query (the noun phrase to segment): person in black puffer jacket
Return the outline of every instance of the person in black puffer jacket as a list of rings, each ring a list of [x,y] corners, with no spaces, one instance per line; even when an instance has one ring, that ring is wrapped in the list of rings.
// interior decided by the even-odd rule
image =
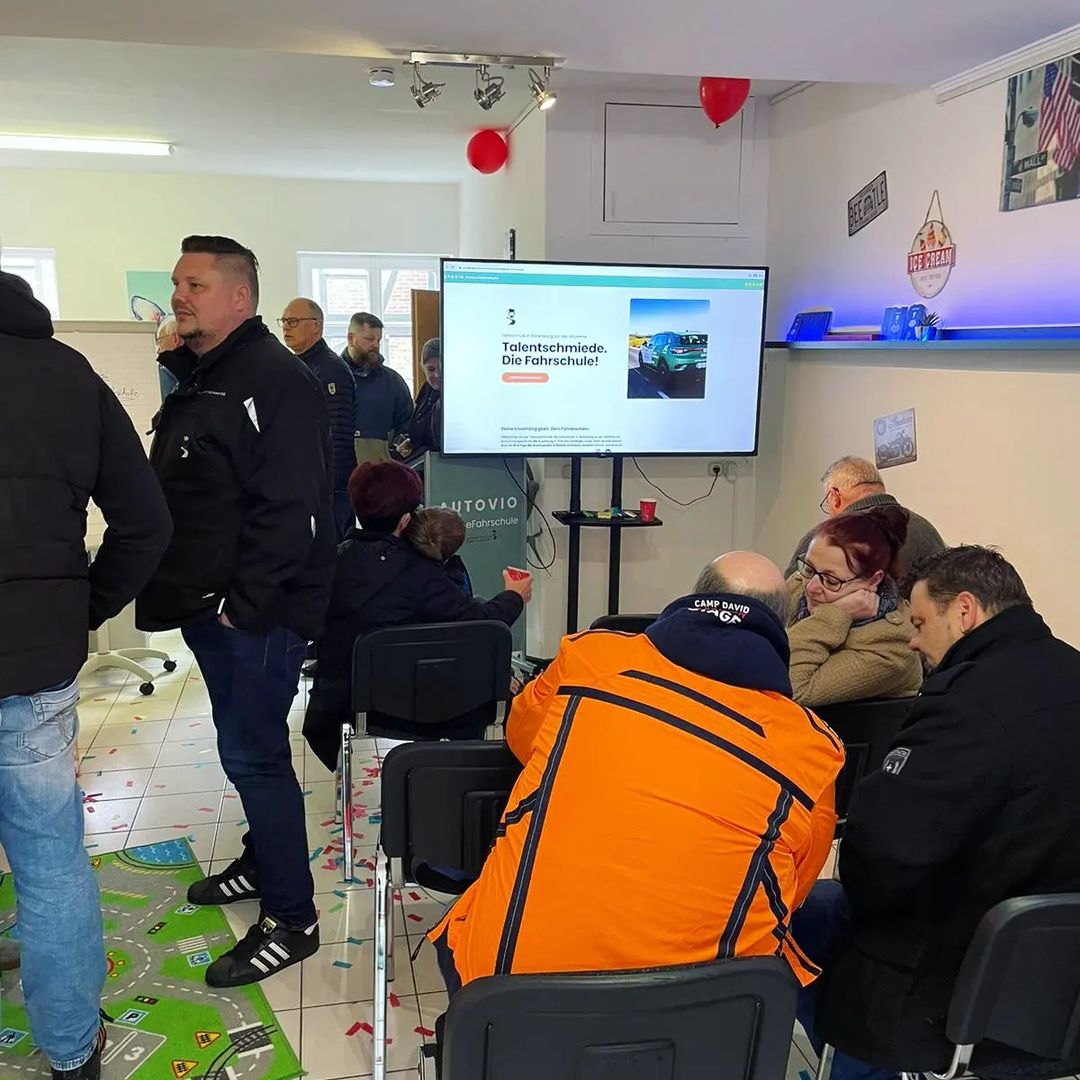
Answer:
[[[88,631],[119,613],[149,578],[168,543],[171,525],[165,500],[130,419],[111,390],[79,353],[54,339],[51,317],[23,279],[0,271],[0,841],[12,866],[17,894],[25,1006],[33,1039],[53,1067],[52,1076],[73,1080],[99,1080],[104,1037],[98,1009],[106,968],[97,885],[83,846],[83,807],[75,772],[79,669],[87,658]],[[92,564],[86,555],[87,505],[92,497],[108,526]]]
[[[353,645],[359,635],[392,626],[465,620],[500,620],[511,626],[520,616],[531,593],[531,579],[516,581],[504,573],[505,590],[489,600],[470,597],[443,563],[420,553],[401,536],[422,498],[422,482],[412,469],[394,461],[359,465],[349,483],[349,494],[361,527],[352,531],[339,550],[325,633],[318,643],[318,668],[310,694],[303,734],[315,753],[330,770],[336,768],[341,727],[351,716],[350,685]],[[457,733],[449,729],[435,733],[429,724],[421,732],[395,720],[394,732],[439,737]]]

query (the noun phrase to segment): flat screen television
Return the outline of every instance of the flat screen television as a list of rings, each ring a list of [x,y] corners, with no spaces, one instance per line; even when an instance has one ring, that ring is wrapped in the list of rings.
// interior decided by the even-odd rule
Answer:
[[[757,450],[768,271],[763,267],[683,267],[488,261],[445,259],[442,264],[443,452],[450,455],[753,455]]]

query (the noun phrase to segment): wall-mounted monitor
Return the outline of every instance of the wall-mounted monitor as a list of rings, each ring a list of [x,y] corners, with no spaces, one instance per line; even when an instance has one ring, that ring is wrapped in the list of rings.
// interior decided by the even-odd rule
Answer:
[[[685,267],[448,260],[442,263],[443,450],[451,455],[749,455],[757,452],[767,275],[764,267]]]

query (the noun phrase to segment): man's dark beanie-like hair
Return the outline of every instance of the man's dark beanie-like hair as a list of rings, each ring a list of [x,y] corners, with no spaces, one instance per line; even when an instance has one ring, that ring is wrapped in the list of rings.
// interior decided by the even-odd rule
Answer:
[[[413,470],[400,462],[367,462],[357,467],[351,475],[348,484],[349,499],[362,528],[372,531],[392,532],[403,515],[416,509],[423,499],[423,487],[419,475]]]

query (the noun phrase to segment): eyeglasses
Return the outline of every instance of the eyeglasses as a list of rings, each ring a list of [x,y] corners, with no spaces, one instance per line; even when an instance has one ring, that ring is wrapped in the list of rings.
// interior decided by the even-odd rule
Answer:
[[[828,513],[828,502],[833,492],[839,490],[834,487],[830,487],[821,501],[819,507],[822,513]]]
[[[289,329],[294,329],[301,323],[307,321],[319,321],[313,317],[297,317],[283,318],[278,319],[279,326]]]
[[[839,579],[830,574],[824,573],[816,569],[804,558],[797,558],[796,563],[797,572],[808,582],[816,576],[825,589],[831,592],[838,592],[843,586],[857,580],[857,576],[846,579]]]

